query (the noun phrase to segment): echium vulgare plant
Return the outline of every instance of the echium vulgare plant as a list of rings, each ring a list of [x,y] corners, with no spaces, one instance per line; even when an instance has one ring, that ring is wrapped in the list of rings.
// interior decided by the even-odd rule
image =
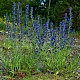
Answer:
[[[12,26],[13,32],[15,32],[15,28],[16,20],[16,3],[14,1],[12,8],[13,9],[12,12],[13,18],[13,22]]]
[[[30,11],[29,9],[29,5],[26,5],[25,13],[23,19],[22,18],[22,13],[20,5],[20,1],[19,3],[18,1],[17,10],[15,6],[16,5],[14,2],[13,6],[14,4],[13,11],[13,23],[11,28],[12,28],[12,37],[14,36],[13,33],[16,35],[19,34],[22,36],[20,38],[21,40],[22,41],[16,40],[20,37],[15,37],[14,39],[15,40],[10,42],[10,38],[9,41],[5,40],[7,41],[5,42],[9,42],[2,45],[9,47],[8,48],[12,54],[10,54],[10,57],[12,57],[8,59],[4,57],[3,60],[6,66],[7,64],[8,66],[8,68],[13,75],[14,75],[15,71],[20,71],[25,69],[27,73],[28,70],[31,71],[31,68],[36,68],[36,66],[38,66],[38,69],[41,70],[41,68],[47,67],[47,69],[56,70],[54,71],[64,69],[65,66],[69,68],[68,69],[71,67],[67,65],[66,60],[70,52],[70,50],[67,50],[66,44],[67,45],[69,45],[68,38],[69,40],[71,38],[67,36],[70,35],[70,31],[68,35],[68,32],[71,29],[67,29],[71,23],[67,22],[69,21],[67,20],[72,21],[69,15],[68,17],[66,12],[65,16],[65,20],[61,21],[58,28],[54,28],[54,27],[53,23],[49,20],[48,20],[43,24],[42,25],[42,21],[39,15],[36,20],[36,18],[33,18],[33,7],[30,8]],[[6,27],[7,25],[8,30],[11,30],[9,27],[11,27],[7,24],[9,23],[9,19],[7,15],[6,19],[7,23]],[[30,25],[29,27],[29,23],[30,21]],[[24,23],[24,24],[22,23],[23,21]],[[7,32],[10,33],[10,31]],[[7,46],[8,44],[10,46]],[[38,63],[40,65],[37,65]],[[76,65],[75,63],[74,67]],[[30,14],[30,18],[29,16]],[[55,53],[57,54],[54,54]]]
[[[70,7],[68,11],[69,11],[69,13],[65,13],[65,18],[64,16],[65,22],[64,20],[66,27],[66,37],[67,35],[66,40],[67,44],[69,44],[69,46],[72,44],[75,39],[75,35],[74,37],[75,33],[75,30],[72,29],[72,7]],[[69,35],[72,34],[73,34],[73,36]],[[69,14],[69,15],[68,16],[68,14]]]
[[[63,42],[64,42],[65,38],[65,33],[66,35],[65,31],[66,33],[66,24],[65,26],[64,22],[60,22],[59,29],[59,44],[61,49],[61,47],[64,48],[64,46],[65,46]]]
[[[12,6],[12,17],[13,21],[12,19],[12,25],[10,26],[9,24],[10,20],[7,12],[6,15],[6,27],[8,31],[8,33],[13,41],[13,38],[15,38],[16,26],[15,28],[16,22],[16,3],[14,2]]]
[[[30,16],[33,22],[34,15],[33,17],[33,7],[31,7],[30,14]]]
[[[6,29],[8,32],[8,34],[10,30],[8,29],[10,29],[9,22],[10,21],[7,13],[6,14]]]
[[[53,24],[48,18],[47,23],[46,21],[43,25],[42,22],[42,21],[39,15],[37,18],[36,20],[36,18],[34,19],[33,11],[33,7],[30,8],[29,5],[26,5],[26,7],[24,17],[24,21],[22,21],[22,12],[20,4],[20,3],[19,1],[16,9],[16,4],[14,1],[13,6],[13,17],[12,32],[13,32],[12,35],[12,37],[14,32],[14,34],[18,34],[21,36],[17,37],[18,38],[20,37],[21,39],[25,36],[23,35],[27,35],[25,37],[26,39],[26,37],[29,38],[30,41],[35,43],[37,45],[35,46],[39,46],[36,48],[42,49],[42,46],[46,44],[44,43],[50,44],[48,45],[52,46],[53,51],[55,48],[60,48],[58,49],[62,48],[61,49],[65,47],[66,44],[71,44],[67,42],[69,41],[70,42],[69,37],[70,39],[69,35],[71,27],[72,21],[72,15],[71,11],[72,9],[70,6],[69,11],[69,17],[68,17],[66,12],[65,14],[65,21],[64,19],[61,23],[60,21],[59,28],[54,28]],[[6,17],[7,21],[7,27],[8,25],[8,21],[9,23],[8,16]],[[29,27],[28,23],[29,24],[30,21],[30,27]],[[30,16],[29,18],[29,14],[30,12]],[[22,22],[24,22],[24,26],[23,24]],[[68,26],[68,30],[67,28]]]
[[[10,19],[7,12],[6,15],[6,31],[8,31],[4,34],[6,34],[6,40],[8,36],[9,37],[10,37],[12,41],[14,36],[11,34],[13,33],[12,30],[12,23],[10,26],[11,21],[10,23]]]
[[[22,9],[20,3],[21,2],[18,2],[18,6],[17,13],[18,21],[17,19],[18,23],[19,31],[21,34],[21,38],[24,33],[22,26]]]
[[[37,18],[37,19],[38,20],[34,19],[33,12],[33,7],[30,8],[30,18],[29,17],[29,5],[26,5],[25,13],[24,18],[25,20],[23,21],[24,23],[24,27],[22,24],[22,14],[20,3],[21,2],[18,2],[17,9],[16,8],[16,3],[13,3],[13,20],[12,29],[15,34],[17,34],[14,32],[19,32],[24,37],[23,35],[26,33],[26,34],[29,39],[30,40],[35,42],[40,49],[41,49],[42,45],[44,45],[45,42],[51,43],[51,45],[53,48],[57,47],[62,48],[60,47],[64,48],[64,46],[65,46],[67,42],[66,40],[68,39],[67,36],[68,34],[66,33],[70,33],[70,31],[72,22],[71,18],[72,20],[72,15],[71,10],[72,10],[70,6],[69,10],[69,14],[70,16],[68,17],[66,12],[65,14],[65,20],[61,22],[60,23],[59,28],[60,29],[56,28],[54,30],[53,25],[49,25],[50,24],[50,20],[49,20],[44,24],[42,25],[41,19],[39,15]],[[32,27],[28,27],[28,23],[29,19],[31,19],[31,21]],[[65,27],[69,27],[68,29]],[[33,40],[34,38],[35,40],[35,41]],[[50,26],[50,28],[48,27]],[[59,37],[59,41],[58,39]]]
[[[24,28],[26,28],[28,23],[29,17],[29,5],[27,3],[26,6],[24,18],[25,18],[24,23]]]

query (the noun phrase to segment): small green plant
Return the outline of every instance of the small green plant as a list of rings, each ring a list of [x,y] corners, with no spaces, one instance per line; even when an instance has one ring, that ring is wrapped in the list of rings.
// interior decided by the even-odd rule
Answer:
[[[0,30],[5,30],[6,28],[6,20],[5,22],[3,18],[0,18]]]
[[[43,63],[47,69],[52,70],[55,72],[55,71],[58,72],[56,71],[60,72],[63,68],[64,70],[64,68],[66,65],[66,61],[68,57],[68,55],[69,55],[71,50],[66,48],[64,48],[64,49],[56,53],[52,53],[54,52],[50,50],[51,51],[45,52],[44,50],[42,51],[40,56]]]
[[[72,71],[72,73],[74,69],[75,70],[79,68],[79,63],[78,65],[79,59],[77,53],[76,54],[76,55],[71,58],[69,57],[67,60],[67,66],[66,67],[67,71],[71,71],[70,72]]]
[[[3,42],[3,45],[6,50],[5,52],[4,48],[1,53],[1,57],[2,55],[1,59],[4,64],[4,65],[8,71],[9,75],[13,75],[12,76],[16,73],[14,72],[26,71],[27,74],[31,74],[32,69],[34,69],[36,71],[37,70],[37,66],[36,65],[38,61],[37,62],[37,58],[35,58],[36,56],[34,52],[32,44],[27,42],[27,44],[25,40],[21,42],[19,42],[15,39],[16,40],[12,42],[12,39],[11,41],[9,37],[7,40]]]

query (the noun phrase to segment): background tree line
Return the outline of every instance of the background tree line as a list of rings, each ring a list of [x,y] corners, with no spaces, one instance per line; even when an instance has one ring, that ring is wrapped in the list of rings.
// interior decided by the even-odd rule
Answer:
[[[29,5],[34,7],[34,14],[36,15],[40,14],[38,15],[41,15],[41,17],[46,17],[47,19],[47,16],[49,16],[49,17],[53,22],[55,25],[56,26],[58,26],[58,24],[62,19],[63,21],[64,13],[68,12],[68,8],[71,6],[72,7],[73,19],[73,27],[77,29],[78,28],[80,27],[80,0],[51,0],[50,7],[50,9],[48,9],[49,4],[49,0],[46,0],[45,5],[41,6],[41,0],[0,0],[0,4],[1,2],[0,7],[0,17],[3,17],[4,16],[6,12],[11,13],[12,13],[12,3],[15,2],[21,2],[22,9],[25,10],[25,5],[28,4],[29,4]],[[48,13],[49,10],[49,15],[46,14],[48,14]]]

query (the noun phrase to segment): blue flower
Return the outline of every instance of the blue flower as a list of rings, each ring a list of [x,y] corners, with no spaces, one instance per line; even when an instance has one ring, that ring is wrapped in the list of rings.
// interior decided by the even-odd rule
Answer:
[[[64,19],[67,19],[68,17],[66,12],[65,15]]]
[[[48,27],[47,26],[46,22],[45,24],[43,24],[44,27]]]
[[[30,14],[31,19],[33,19],[34,18],[33,13],[33,7],[31,7]]]
[[[50,28],[53,28],[54,25],[53,22],[50,22]]]
[[[37,25],[35,21],[33,21],[33,26],[35,29]]]
[[[71,8],[70,6],[69,11],[72,11],[72,7]]]
[[[18,2],[18,5],[20,5],[20,2]]]
[[[51,39],[51,43],[53,46],[56,41],[56,36],[54,35]]]
[[[28,3],[27,5],[26,3],[26,7],[29,7]]]
[[[38,48],[36,48],[35,53],[38,53],[39,52]]]
[[[28,16],[29,12],[29,5],[27,3],[25,12]]]
[[[56,36],[53,36],[51,39],[51,41],[55,41],[56,40]]]

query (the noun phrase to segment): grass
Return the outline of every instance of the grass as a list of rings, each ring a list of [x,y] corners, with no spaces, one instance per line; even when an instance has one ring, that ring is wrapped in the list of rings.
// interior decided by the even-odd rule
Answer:
[[[35,46],[31,43],[25,41],[27,40],[20,41],[19,42],[16,38],[15,41],[13,41],[9,38],[7,39],[3,39],[5,40],[1,42],[2,44],[0,45],[2,45],[0,49],[0,53],[2,64],[4,67],[2,68],[6,69],[2,71],[1,75],[5,75],[5,77],[8,76],[10,77],[19,79],[21,77],[17,74],[22,74],[23,71],[24,73],[23,79],[20,80],[42,80],[40,79],[45,80],[58,80],[55,78],[62,78],[59,80],[64,80],[67,75],[69,78],[69,74],[73,76],[74,78],[74,73],[79,67],[79,65],[77,65],[77,62],[79,62],[79,59],[77,53],[74,56],[70,54],[71,50],[70,48],[65,47],[65,48],[61,50],[56,53],[53,53],[53,50],[49,50],[49,51],[47,50],[51,47],[47,45],[45,45],[43,46],[42,51],[41,50],[39,54],[35,53],[34,48]],[[53,77],[49,79],[49,76]]]

